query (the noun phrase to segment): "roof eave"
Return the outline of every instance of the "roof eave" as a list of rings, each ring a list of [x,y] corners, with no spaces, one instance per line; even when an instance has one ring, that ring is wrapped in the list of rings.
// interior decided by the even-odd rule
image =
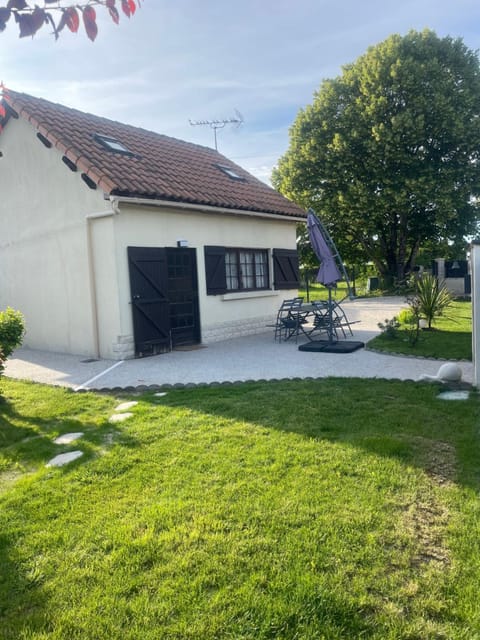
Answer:
[[[189,210],[202,211],[210,213],[266,218],[298,223],[306,223],[306,212],[304,217],[286,213],[262,211],[258,211],[253,209],[240,209],[225,207],[214,206],[205,204],[164,199],[159,199],[155,197],[149,198],[117,194],[111,194],[109,197],[115,209],[120,210],[120,204],[141,206],[160,207],[169,207],[184,210]]]

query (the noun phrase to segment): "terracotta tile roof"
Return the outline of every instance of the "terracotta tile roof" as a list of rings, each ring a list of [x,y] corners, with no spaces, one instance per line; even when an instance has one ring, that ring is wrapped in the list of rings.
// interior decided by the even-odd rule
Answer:
[[[86,113],[38,98],[8,90],[3,98],[16,114],[31,123],[34,128],[107,194],[156,199],[300,217],[307,216],[302,209],[225,157],[212,149]],[[95,133],[115,139],[132,153],[127,155],[107,149],[94,138]],[[229,177],[218,165],[230,168],[240,179]]]

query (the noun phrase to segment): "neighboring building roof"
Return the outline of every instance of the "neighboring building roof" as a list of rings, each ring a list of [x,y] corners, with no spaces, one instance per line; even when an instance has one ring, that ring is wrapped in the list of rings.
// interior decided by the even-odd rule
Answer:
[[[68,159],[67,163],[83,173],[108,195],[148,198],[234,209],[256,211],[295,217],[306,217],[306,212],[215,150],[83,112],[25,94],[4,90],[4,101],[17,115],[30,123],[45,141],[55,147]]]

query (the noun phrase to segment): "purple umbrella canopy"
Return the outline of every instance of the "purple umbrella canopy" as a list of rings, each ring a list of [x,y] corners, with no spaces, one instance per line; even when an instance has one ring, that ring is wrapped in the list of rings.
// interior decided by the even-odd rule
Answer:
[[[313,212],[309,211],[307,217],[307,225],[310,242],[314,251],[320,262],[320,267],[316,279],[316,281],[327,287],[333,287],[342,277],[336,263],[334,255],[325,238],[321,223]]]
[[[338,341],[337,337],[336,328],[341,328],[345,337],[344,325],[349,327],[351,334],[350,324],[339,304],[332,300],[332,289],[338,281],[342,280],[342,272],[345,278],[351,300],[353,297],[350,291],[348,277],[332,238],[312,210],[308,210],[307,225],[311,245],[320,262],[320,266],[316,280],[328,288],[328,324],[327,329],[328,341],[312,341],[305,345],[300,345],[299,350],[305,350],[329,352],[348,353],[364,346],[364,342],[354,341]],[[334,314],[340,323],[334,324]],[[337,310],[341,310],[340,315]]]

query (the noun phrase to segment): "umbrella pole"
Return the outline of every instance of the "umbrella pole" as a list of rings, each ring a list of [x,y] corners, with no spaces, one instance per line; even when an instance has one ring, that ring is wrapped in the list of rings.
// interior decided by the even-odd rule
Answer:
[[[330,285],[328,288],[328,317],[329,315],[328,321],[329,319],[328,340],[329,344],[333,344],[333,326],[332,303],[332,288]]]

